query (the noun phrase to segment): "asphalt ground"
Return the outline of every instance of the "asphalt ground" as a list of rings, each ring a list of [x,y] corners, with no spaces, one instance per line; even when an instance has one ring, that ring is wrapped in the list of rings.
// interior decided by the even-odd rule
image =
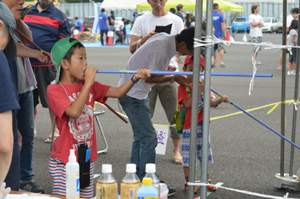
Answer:
[[[210,177],[214,183],[223,182],[223,186],[248,191],[278,196],[282,196],[289,192],[289,198],[300,198],[300,192],[283,189],[277,189],[274,185],[275,174],[280,172],[280,138],[272,132],[244,114],[240,114],[211,121],[211,141],[214,158],[214,163],[210,165]],[[280,53],[279,49],[263,50],[258,54],[258,61],[263,62],[258,67],[257,73],[273,73],[273,78],[255,78],[254,89],[249,97],[248,92],[251,77],[213,77],[213,88],[222,94],[227,95],[229,99],[244,109],[250,109],[281,101],[281,71],[277,70]],[[132,130],[130,124],[125,124],[110,111],[97,104],[97,110],[105,110],[105,115],[99,117],[107,139],[109,147],[107,154],[101,154],[95,162],[95,173],[100,175],[102,163],[109,163],[113,165],[113,174],[119,183],[125,175],[125,166],[130,160],[132,137]],[[34,141],[34,154],[33,165],[36,182],[42,186],[47,193],[51,193],[52,184],[48,169],[48,163],[50,155],[50,145],[43,142],[51,130],[48,110],[40,107],[37,119],[37,136]],[[129,48],[87,48],[88,65],[105,70],[120,70],[124,68],[130,56]],[[187,194],[184,190],[184,178],[182,167],[172,162],[172,143],[169,137],[166,156],[157,155],[157,171],[160,176],[168,185],[176,188],[174,199],[187,198]],[[219,62],[213,72],[252,73],[251,57],[250,56],[251,46],[230,45],[226,49],[226,53],[224,57],[226,68],[219,68]],[[281,116],[281,110],[279,105],[270,115],[266,114],[273,106],[250,112],[255,116],[278,132],[280,132]],[[207,198],[219,199],[258,198],[254,196],[246,195],[225,190],[219,189]],[[240,111],[230,104],[221,104],[216,108],[212,108],[210,113],[211,117],[222,116]],[[112,74],[96,74],[96,80],[105,84],[116,86],[120,75]],[[286,138],[291,138],[293,110],[293,106],[286,104]],[[167,124],[166,116],[158,100],[153,120],[153,124]],[[293,100],[295,80],[295,76],[286,76],[286,100]],[[285,142],[285,156],[284,161],[285,173],[289,173],[290,159],[290,149],[291,145]],[[263,41],[268,41],[277,44],[281,43],[281,34],[264,34]],[[299,150],[295,148],[294,167],[294,175],[300,167],[300,155]],[[106,102],[119,112],[117,99],[110,99]],[[104,145],[97,126],[98,149],[103,149]],[[234,35],[236,40],[241,41],[243,33]],[[196,173],[196,179],[200,179],[200,168],[198,165]],[[299,134],[300,121],[298,115],[297,134]],[[299,135],[296,135],[296,143],[300,146]],[[183,63],[183,57],[180,63],[180,68]]]

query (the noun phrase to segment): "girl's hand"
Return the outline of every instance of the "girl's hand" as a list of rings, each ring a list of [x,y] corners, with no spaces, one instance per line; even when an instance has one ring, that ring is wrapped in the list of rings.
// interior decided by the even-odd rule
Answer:
[[[230,102],[229,101],[227,96],[223,96],[223,98],[221,98],[221,101],[226,103]]]
[[[140,79],[146,79],[151,76],[150,71],[149,69],[137,69],[137,74],[134,75],[134,79],[137,81]]]
[[[85,71],[84,78],[85,76],[85,84],[90,85],[88,86],[92,86],[94,82],[95,78],[95,75],[98,69],[96,68],[91,67],[87,67]]]

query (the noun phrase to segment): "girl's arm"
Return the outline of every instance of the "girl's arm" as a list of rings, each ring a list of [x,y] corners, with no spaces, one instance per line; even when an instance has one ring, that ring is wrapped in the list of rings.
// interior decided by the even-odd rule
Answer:
[[[228,97],[226,96],[222,97],[224,98],[220,98],[216,100],[211,99],[211,101],[210,106],[213,107],[217,106],[218,105],[223,102],[229,103],[228,102]]]
[[[138,69],[136,74],[132,76],[133,81],[131,79],[129,80],[125,83],[119,87],[110,87],[105,96],[106,97],[117,98],[121,98],[125,96],[129,90],[133,87],[135,83],[134,82],[136,82],[141,79],[145,79],[151,76],[148,69]]]
[[[293,42],[291,43],[297,44],[297,40],[295,40],[296,36],[297,35],[292,35],[291,41]]]
[[[187,108],[191,108],[192,104],[192,99],[190,96],[190,98],[182,100],[182,102],[186,109]]]
[[[91,88],[94,82],[95,76],[96,73],[98,69],[97,68],[87,67],[85,74],[85,82],[79,95],[71,105],[65,110],[65,114],[70,117],[76,119],[79,117],[82,111],[87,99]]]

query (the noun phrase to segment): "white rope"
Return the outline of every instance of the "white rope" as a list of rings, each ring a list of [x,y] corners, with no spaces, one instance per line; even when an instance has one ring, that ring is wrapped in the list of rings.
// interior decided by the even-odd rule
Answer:
[[[242,190],[231,188],[225,187],[220,185],[216,185],[203,183],[197,183],[187,182],[188,186],[212,186],[212,185],[218,188],[219,188],[240,193],[246,194],[247,195],[256,196],[264,198],[279,199],[287,199],[289,194],[288,193],[284,196],[282,197],[278,196],[274,196],[270,195],[262,194],[257,193],[244,190]],[[298,198],[288,198],[291,199],[300,199]]]
[[[292,104],[294,105],[296,111],[298,111],[298,104],[300,104],[300,102],[291,102],[293,103],[289,103],[289,105]]]
[[[232,44],[241,45],[251,45],[257,46],[255,53],[255,57],[258,52],[258,49],[261,47],[265,47],[266,50],[271,49],[288,49],[290,52],[292,47],[295,48],[300,48],[300,46],[282,45],[277,45],[270,42],[253,43],[249,42],[248,43],[242,42],[230,41],[220,40],[213,35],[209,37],[202,37],[203,40],[195,38],[194,39],[194,47],[205,47],[212,46],[216,44],[220,44],[221,43],[228,46],[228,45]],[[256,62],[255,64],[252,56],[253,74],[250,82],[249,89],[249,95],[251,95],[251,91],[253,91],[254,85],[254,81],[255,75],[257,71]]]
[[[225,45],[229,45],[233,44],[240,45],[253,45],[258,46],[265,47],[266,50],[271,49],[283,49],[296,48],[300,48],[300,46],[284,45],[272,44],[274,43],[268,42],[255,43],[247,42],[248,43],[243,42],[229,41],[225,40],[221,40],[217,38],[214,35],[210,37],[212,38],[206,37],[202,37],[202,39],[206,39],[207,40],[203,40],[195,38],[194,39],[194,47],[204,47],[212,45],[221,43]]]

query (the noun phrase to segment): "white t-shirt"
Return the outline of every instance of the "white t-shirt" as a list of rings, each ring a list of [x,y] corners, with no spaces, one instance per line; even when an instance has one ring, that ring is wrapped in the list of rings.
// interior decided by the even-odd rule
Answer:
[[[143,37],[149,33],[150,31],[155,30],[156,25],[157,26],[165,26],[171,24],[172,24],[171,32],[170,35],[174,35],[179,34],[184,29],[184,25],[182,19],[175,15],[171,13],[169,13],[163,16],[156,16],[151,13],[153,12],[150,12],[138,17],[133,26],[130,35],[140,36]],[[176,57],[174,56],[171,60],[169,65],[176,67],[178,72],[178,64],[176,61]]]
[[[120,29],[121,25],[123,29],[124,25],[123,21],[116,21],[115,24],[115,30],[117,31],[121,31]]]
[[[153,71],[166,71],[168,67],[170,60],[176,53],[176,46],[175,35],[169,35],[165,33],[159,33],[154,35],[147,40],[130,58],[125,68],[126,70],[149,69]],[[148,95],[155,83],[146,83],[145,80],[141,79],[133,86],[127,94],[129,96],[138,99],[146,99]],[[126,82],[130,79],[132,75],[128,74],[121,74],[120,79],[117,86],[120,86]]]
[[[262,28],[260,27],[255,27],[251,25],[250,26],[250,37],[262,37]],[[249,23],[251,24],[252,22],[257,23],[263,23],[263,19],[262,18],[259,14],[255,15],[256,14],[251,14],[249,17]]]
[[[291,23],[294,19],[292,15],[290,15],[287,17],[286,26],[288,28],[289,28],[291,24]]]

